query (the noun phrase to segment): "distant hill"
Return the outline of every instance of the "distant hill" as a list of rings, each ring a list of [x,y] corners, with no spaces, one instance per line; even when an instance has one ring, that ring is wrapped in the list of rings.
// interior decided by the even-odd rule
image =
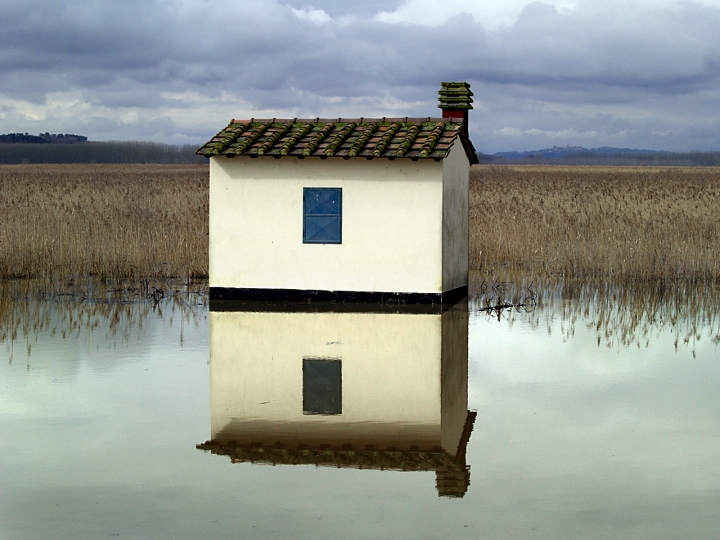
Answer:
[[[484,154],[479,156],[481,163],[512,164],[561,164],[584,165],[651,165],[692,166],[720,166],[720,152],[703,152],[695,151],[682,153],[674,152],[623,148],[603,147],[588,149],[578,146],[568,146],[562,147],[555,147],[531,151],[500,152],[492,154]]]
[[[0,135],[0,144],[72,144],[85,142],[88,140],[86,136],[71,134],[51,134],[47,132],[36,136],[25,133],[13,133]]]
[[[548,148],[539,150],[518,152],[499,152],[492,155],[513,159],[540,158],[554,159],[566,157],[593,154],[609,155],[628,154],[640,154],[644,155],[657,154],[670,154],[670,152],[650,150],[645,150],[624,148],[604,147],[589,149],[579,146],[572,146],[568,145],[563,147],[555,146]]]

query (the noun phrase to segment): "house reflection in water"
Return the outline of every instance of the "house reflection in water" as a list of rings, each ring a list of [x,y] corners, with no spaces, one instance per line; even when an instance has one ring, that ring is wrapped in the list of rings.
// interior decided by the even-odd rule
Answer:
[[[210,315],[211,439],[197,448],[230,457],[233,463],[306,464],[322,466],[403,471],[435,471],[439,496],[463,497],[469,485],[469,468],[465,461],[465,452],[476,414],[467,410],[468,323],[467,302],[447,308],[420,306],[401,308],[378,305],[311,305],[300,312],[299,307],[241,304],[213,305]]]

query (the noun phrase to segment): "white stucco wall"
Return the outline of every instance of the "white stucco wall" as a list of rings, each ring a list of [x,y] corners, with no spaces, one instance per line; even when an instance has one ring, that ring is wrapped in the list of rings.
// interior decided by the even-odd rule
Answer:
[[[210,162],[210,287],[434,293],[443,291],[442,175],[447,166],[433,160],[341,159],[318,159],[226,157],[213,157]],[[342,245],[302,244],[303,187],[342,187]]]
[[[452,290],[468,284],[469,224],[468,220],[469,208],[469,160],[459,140],[451,148],[450,153],[443,162],[443,260],[443,291]]]

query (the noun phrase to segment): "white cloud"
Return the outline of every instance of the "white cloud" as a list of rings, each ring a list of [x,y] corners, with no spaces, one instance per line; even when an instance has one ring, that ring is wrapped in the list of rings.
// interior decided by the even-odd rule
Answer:
[[[291,10],[295,15],[299,19],[317,24],[322,24],[332,21],[331,17],[322,9],[314,9],[310,7],[307,7],[303,9],[299,9],[291,8]]]
[[[470,15],[474,20],[486,28],[495,28],[499,26],[513,24],[526,5],[532,3],[525,0],[486,1],[470,0],[445,0],[441,2],[434,0],[406,0],[397,10],[380,12],[376,17],[380,22],[395,23],[409,23],[432,27],[442,26],[451,18],[464,14]],[[545,4],[553,6],[559,10],[570,10],[575,8],[575,2],[567,0],[546,0]]]
[[[521,137],[523,133],[523,130],[515,127],[510,127],[506,126],[502,128],[495,130],[494,133],[496,136],[511,137]]]

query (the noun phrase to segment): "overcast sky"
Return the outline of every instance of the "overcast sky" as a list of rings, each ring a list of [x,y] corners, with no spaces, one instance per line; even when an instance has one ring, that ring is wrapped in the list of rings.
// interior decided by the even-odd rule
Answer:
[[[475,108],[470,115],[471,138],[480,152],[531,150],[557,145],[609,146],[682,151],[720,149],[720,0],[549,0],[542,2],[519,0],[239,0],[223,2],[204,0],[1,0],[0,5],[0,132],[56,132],[84,134],[93,140],[149,140],[173,143],[202,143],[234,118],[307,117],[438,116],[437,93],[440,81],[469,81],[475,94]]]

